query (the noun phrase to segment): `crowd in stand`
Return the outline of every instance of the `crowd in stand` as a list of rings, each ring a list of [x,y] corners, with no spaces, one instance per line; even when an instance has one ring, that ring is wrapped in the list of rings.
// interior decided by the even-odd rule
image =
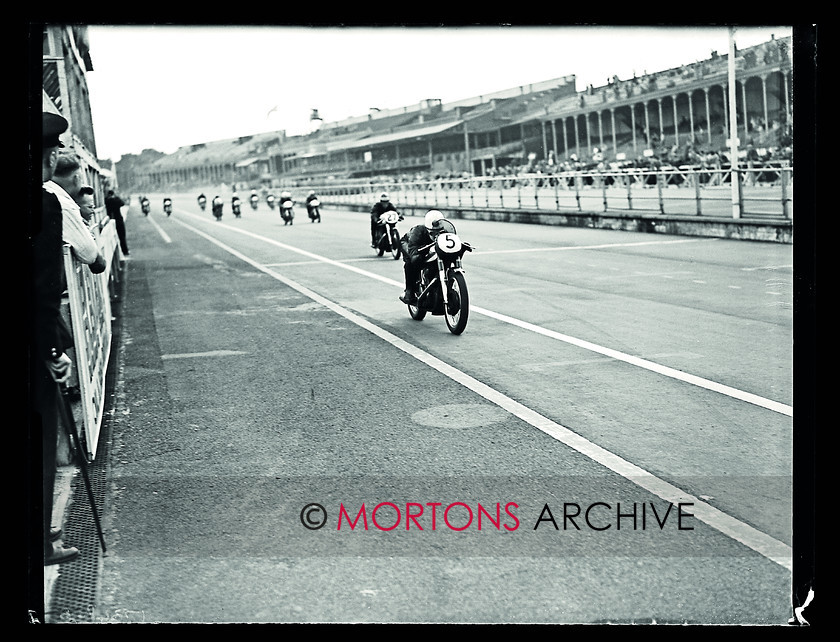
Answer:
[[[612,158],[597,146],[590,155],[580,157],[575,153],[554,163],[553,158],[506,164],[487,167],[483,175],[493,179],[511,179],[532,175],[549,175],[567,172],[584,171],[615,171],[631,169],[652,170],[663,168],[706,170],[720,170],[730,167],[729,150],[702,146],[691,140],[682,144],[667,145],[665,140],[659,141],[653,135],[651,154],[622,159]],[[779,146],[761,147],[751,140],[739,153],[739,164],[751,169],[778,166],[790,161],[792,157],[792,148],[789,138],[781,137]],[[468,172],[419,172],[411,174],[373,176],[373,182],[392,184],[426,182],[433,183],[465,181],[477,177]]]

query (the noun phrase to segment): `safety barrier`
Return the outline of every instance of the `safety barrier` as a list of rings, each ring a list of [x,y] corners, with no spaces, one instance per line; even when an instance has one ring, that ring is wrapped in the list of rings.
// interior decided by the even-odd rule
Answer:
[[[729,169],[666,166],[655,169],[632,168],[613,170],[568,171],[551,174],[522,174],[513,176],[477,177],[393,182],[361,180],[337,184],[305,185],[334,204],[367,205],[378,200],[378,192],[387,191],[393,202],[410,207],[426,207],[508,209],[551,211],[654,213],[663,215],[733,217],[733,173],[736,178],[737,211],[740,217],[768,218],[790,221],[793,215],[793,168],[781,166]]]
[[[78,382],[80,411],[84,430],[84,439],[87,459],[91,461],[95,458],[104,411],[106,377],[112,345],[112,320],[111,297],[121,276],[122,257],[114,222],[105,218],[98,234],[97,242],[100,252],[106,258],[107,266],[103,273],[95,274],[74,256],[69,245],[64,245],[64,263],[67,285],[67,295],[64,304],[64,312],[70,323],[74,341],[73,358],[74,379]]]

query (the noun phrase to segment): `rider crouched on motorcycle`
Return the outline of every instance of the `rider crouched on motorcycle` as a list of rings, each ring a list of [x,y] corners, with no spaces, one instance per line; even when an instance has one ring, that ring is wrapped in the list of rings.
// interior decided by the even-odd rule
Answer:
[[[311,217],[312,215],[312,209],[311,202],[318,199],[314,190],[310,190],[308,193],[305,201],[308,215]]]
[[[390,201],[388,194],[384,192],[381,193],[379,202],[375,203],[371,210],[371,224],[370,228],[371,236],[371,247],[376,248],[379,239],[377,233],[379,225],[379,219],[382,214],[389,211],[397,211],[394,205]]]
[[[407,305],[412,305],[417,302],[416,291],[416,285],[419,278],[423,263],[427,255],[426,252],[419,252],[420,248],[430,245],[441,231],[439,221],[445,217],[439,210],[430,210],[425,216],[423,225],[413,226],[401,239],[401,248],[404,261],[405,291],[403,295],[398,298]]]
[[[213,198],[212,205],[212,212],[214,216],[218,219],[222,218],[223,210],[223,201],[219,195],[217,195]]]

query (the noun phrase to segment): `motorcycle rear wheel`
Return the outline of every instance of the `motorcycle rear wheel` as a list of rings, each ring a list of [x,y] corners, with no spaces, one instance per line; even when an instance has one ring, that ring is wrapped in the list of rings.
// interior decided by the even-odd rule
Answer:
[[[448,283],[449,291],[448,295],[449,303],[444,311],[444,315],[447,326],[452,334],[460,335],[465,329],[467,324],[469,313],[469,296],[464,275],[456,271]],[[452,310],[449,308],[457,308],[457,310]]]
[[[422,321],[425,317],[427,313],[426,310],[414,305],[408,305],[408,310],[411,318],[417,321]]]

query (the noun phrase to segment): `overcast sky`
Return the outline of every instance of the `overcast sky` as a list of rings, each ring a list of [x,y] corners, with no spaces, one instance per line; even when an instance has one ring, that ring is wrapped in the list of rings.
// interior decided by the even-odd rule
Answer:
[[[576,76],[576,90],[603,85],[615,74],[622,80],[709,58],[712,49],[726,55],[729,45],[729,27],[446,27],[424,28],[365,27],[274,27],[136,26],[96,25],[88,29],[94,71],[87,74],[98,157],[118,161],[122,154],[139,153],[147,147],[171,154],[180,146],[278,130],[297,136],[311,131],[310,112],[316,108],[325,123],[367,114],[370,108],[390,109],[414,105],[427,98],[439,98],[445,103],[570,75]],[[734,34],[739,49],[792,34],[791,26],[738,26]]]

